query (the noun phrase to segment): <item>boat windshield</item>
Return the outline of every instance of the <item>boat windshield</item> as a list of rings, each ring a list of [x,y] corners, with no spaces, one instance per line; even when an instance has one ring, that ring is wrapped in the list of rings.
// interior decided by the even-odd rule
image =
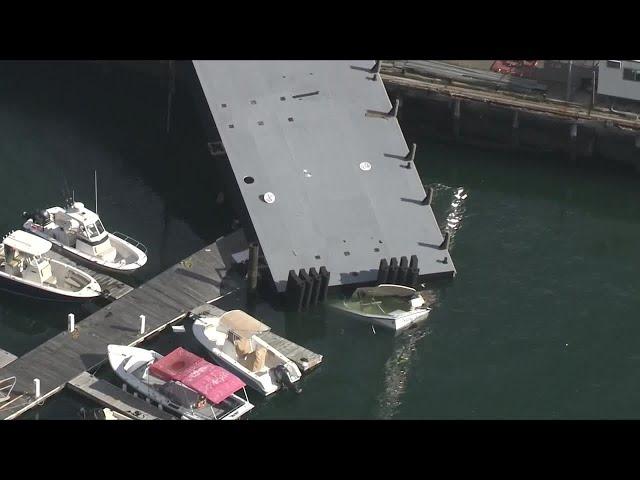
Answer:
[[[104,232],[105,230],[100,220],[98,220],[93,224],[86,225],[85,229],[87,233],[89,238],[92,238],[98,236]]]

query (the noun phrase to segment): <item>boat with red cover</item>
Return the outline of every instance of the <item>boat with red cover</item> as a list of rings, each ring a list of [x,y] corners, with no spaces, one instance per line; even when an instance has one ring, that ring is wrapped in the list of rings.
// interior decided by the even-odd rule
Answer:
[[[244,382],[228,371],[180,347],[165,356],[151,350],[119,345],[108,345],[109,361],[114,372],[124,381],[145,397],[157,403],[164,408],[178,415],[183,419],[214,420],[235,420],[252,409],[253,405],[248,400]],[[241,389],[244,393],[244,398],[236,394]]]

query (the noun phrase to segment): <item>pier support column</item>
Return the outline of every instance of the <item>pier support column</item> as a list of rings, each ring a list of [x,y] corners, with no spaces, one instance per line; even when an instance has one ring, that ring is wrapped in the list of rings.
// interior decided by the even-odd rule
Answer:
[[[453,107],[453,128],[455,139],[459,139],[460,135],[460,131],[461,101],[460,99],[455,99]]]
[[[259,248],[259,244],[256,242],[252,242],[249,247],[249,263],[247,281],[248,279],[248,296],[251,301],[255,300],[257,294],[258,272]]]
[[[141,315],[139,316],[140,320],[140,334],[144,334],[145,333],[146,323],[146,319],[145,315]]]
[[[577,150],[577,130],[578,126],[576,122],[570,126],[570,146],[569,144],[570,152],[570,156],[571,162],[575,162],[576,158]]]
[[[519,144],[519,112],[518,110],[514,110],[513,120],[512,125],[512,146],[517,147]]]
[[[32,381],[34,382],[34,392],[35,398],[40,398],[41,394],[40,385],[40,379],[36,378]]]

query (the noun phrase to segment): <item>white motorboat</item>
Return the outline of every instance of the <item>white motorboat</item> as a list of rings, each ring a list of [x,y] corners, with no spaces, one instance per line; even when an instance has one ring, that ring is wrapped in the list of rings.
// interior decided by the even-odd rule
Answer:
[[[0,289],[39,299],[69,301],[82,301],[93,300],[101,295],[101,288],[97,281],[88,274],[72,266],[45,256],[52,247],[50,242],[27,232],[18,230],[11,233],[5,237],[0,245]]]
[[[404,329],[417,322],[426,319],[431,309],[425,305],[425,300],[421,293],[410,287],[390,284],[382,284],[375,287],[365,287],[357,288],[351,297],[338,304],[332,306],[355,315],[374,324],[397,331]]]
[[[84,206],[82,202],[74,202],[67,208],[53,207],[30,214],[24,212],[23,216],[27,219],[23,226],[25,230],[49,241],[63,253],[85,262],[89,262],[94,268],[120,273],[132,273],[144,265],[147,261],[146,248],[139,242],[119,232],[110,233],[104,227],[98,215]]]
[[[214,365],[186,350],[179,348],[164,356],[154,351],[133,347],[114,345],[108,345],[108,356],[111,367],[120,378],[145,397],[184,419],[205,420],[235,420],[253,408],[246,395],[245,384],[237,377],[221,367]],[[245,399],[235,394],[239,390],[243,390]]]
[[[194,336],[206,349],[216,362],[224,366],[242,379],[250,386],[265,396],[274,393],[283,386],[290,387],[299,393],[301,389],[295,384],[301,377],[301,372],[295,363],[263,339],[260,334],[269,331],[269,327],[241,310],[232,310],[219,317],[213,316],[196,316],[192,328]]]

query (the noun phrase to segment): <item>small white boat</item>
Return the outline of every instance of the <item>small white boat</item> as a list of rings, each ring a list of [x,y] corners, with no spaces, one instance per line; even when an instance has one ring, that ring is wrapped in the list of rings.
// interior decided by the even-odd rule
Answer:
[[[181,348],[176,349],[165,356],[151,350],[117,345],[108,345],[108,356],[111,367],[120,378],[145,397],[184,419],[205,420],[235,420],[253,408],[247,397],[244,382],[229,372]],[[234,393],[240,390],[244,390],[244,399]]]
[[[147,261],[146,248],[139,242],[118,232],[110,233],[104,227],[98,215],[84,206],[82,202],[74,202],[71,206],[65,209],[58,207],[54,207],[28,214],[22,214],[27,219],[23,226],[25,230],[49,241],[62,252],[75,258],[89,263],[95,268],[117,273],[132,273],[144,265]]]
[[[241,310],[232,310],[219,317],[213,316],[196,316],[192,328],[194,336],[205,348],[216,361],[240,377],[250,386],[264,395],[269,395],[277,391],[283,386],[290,387],[299,393],[301,389],[295,384],[301,377],[301,372],[295,363],[263,339],[259,334],[271,330],[269,327]]]
[[[362,287],[356,289],[351,298],[333,306],[341,310],[348,312],[377,325],[397,331],[404,329],[417,322],[426,319],[431,309],[425,305],[425,300],[421,293],[410,287],[390,284],[382,284],[375,287]]]
[[[72,266],[44,256],[52,247],[50,242],[24,231],[14,231],[4,238],[0,246],[0,289],[14,293],[39,299],[69,301],[82,301],[93,300],[101,295],[101,288],[97,281],[88,274]]]

